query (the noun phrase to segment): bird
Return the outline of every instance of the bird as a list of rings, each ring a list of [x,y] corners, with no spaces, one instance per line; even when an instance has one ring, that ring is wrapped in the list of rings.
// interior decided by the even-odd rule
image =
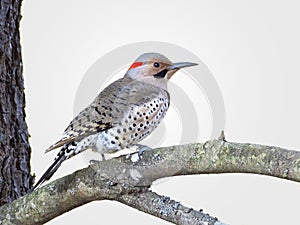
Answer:
[[[135,146],[139,146],[139,142],[148,136],[157,127],[164,117],[170,105],[170,95],[168,91],[167,84],[171,77],[182,68],[198,65],[196,63],[186,62],[173,63],[165,56],[159,53],[151,52],[140,55],[131,65],[123,77],[115,81],[102,90],[90,105],[84,109],[73,119],[65,130],[60,140],[46,149],[45,153],[61,147],[54,161],[33,187],[34,190],[39,187],[46,181],[50,179],[64,161],[88,149],[91,149],[102,154],[112,153]]]

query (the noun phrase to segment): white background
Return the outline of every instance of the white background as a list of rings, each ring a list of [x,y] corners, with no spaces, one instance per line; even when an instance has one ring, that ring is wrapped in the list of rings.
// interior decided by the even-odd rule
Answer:
[[[87,69],[99,58],[116,47],[140,41],[162,41],[176,44],[193,52],[207,65],[217,81],[223,95],[226,109],[226,137],[228,141],[249,142],[280,146],[293,149],[300,149],[299,140],[300,109],[298,100],[300,93],[299,87],[300,17],[300,3],[296,1],[230,1],[198,0],[182,1],[146,1],[130,0],[126,1],[62,0],[24,0],[22,9],[23,15],[21,26],[27,108],[27,120],[31,136],[30,141],[32,148],[32,170],[39,177],[53,160],[55,153],[43,154],[44,149],[60,138],[62,132],[73,117],[73,104],[78,85]],[[188,206],[205,211],[232,225],[263,224],[297,224],[299,217],[300,185],[293,182],[262,176],[235,174],[233,175],[207,175],[172,178],[153,186],[155,191],[173,198]],[[76,209],[46,224],[72,224],[82,222],[86,224],[168,224],[168,223],[115,202],[104,201],[91,203]],[[57,178],[87,165],[80,157],[75,157],[69,162],[64,163],[53,179]],[[194,141],[205,141],[205,136]]]

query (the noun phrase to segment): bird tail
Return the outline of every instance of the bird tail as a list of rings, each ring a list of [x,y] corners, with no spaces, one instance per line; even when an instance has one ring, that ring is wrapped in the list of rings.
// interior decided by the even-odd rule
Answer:
[[[63,161],[67,159],[67,155],[65,154],[66,148],[62,148],[60,151],[52,164],[46,171],[34,186],[32,190],[35,190],[37,188],[46,181],[49,180],[61,165]]]

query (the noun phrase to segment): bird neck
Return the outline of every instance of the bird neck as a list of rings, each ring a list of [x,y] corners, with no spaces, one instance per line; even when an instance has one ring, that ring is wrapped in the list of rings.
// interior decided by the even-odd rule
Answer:
[[[159,79],[152,76],[149,76],[145,77],[137,79],[137,81],[153,85],[162,89],[168,91],[167,84],[167,80],[165,79]]]

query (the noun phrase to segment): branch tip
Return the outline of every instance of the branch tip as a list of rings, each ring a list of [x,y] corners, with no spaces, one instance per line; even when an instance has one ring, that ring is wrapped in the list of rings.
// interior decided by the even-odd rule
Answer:
[[[220,141],[226,141],[225,137],[225,133],[224,130],[222,130],[220,135],[218,139]]]

